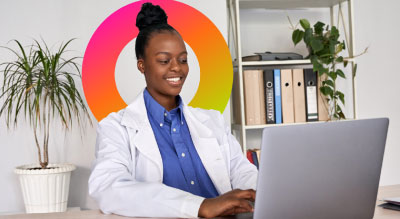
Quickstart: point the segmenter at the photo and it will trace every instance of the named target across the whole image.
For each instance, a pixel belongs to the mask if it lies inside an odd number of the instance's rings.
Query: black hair
[[[161,7],[157,5],[153,5],[152,3],[144,3],[141,8],[141,10],[138,14],[136,20],[136,25],[139,29],[139,33],[136,40],[135,46],[135,50],[137,59],[144,58],[144,51],[149,41],[154,33],[159,33],[165,31],[174,32],[179,34],[173,27],[168,24],[167,19],[168,18],[165,12]]]

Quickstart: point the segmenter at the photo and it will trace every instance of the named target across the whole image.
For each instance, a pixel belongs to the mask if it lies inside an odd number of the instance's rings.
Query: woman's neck
[[[149,93],[154,99],[155,100],[168,111],[169,111],[177,107],[177,105],[176,96],[168,96],[160,94],[156,92],[152,91],[148,89],[147,89]]]

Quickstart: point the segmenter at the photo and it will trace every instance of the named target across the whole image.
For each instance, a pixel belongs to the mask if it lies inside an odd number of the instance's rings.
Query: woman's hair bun
[[[153,5],[152,3],[144,3],[142,6],[141,10],[138,14],[136,20],[136,25],[140,31],[144,29],[149,26],[161,24],[167,24],[167,18],[168,18],[165,12],[161,7],[157,5]]]

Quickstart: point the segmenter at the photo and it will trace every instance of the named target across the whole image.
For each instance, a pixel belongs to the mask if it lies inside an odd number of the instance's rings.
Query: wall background
[[[354,0],[356,53],[361,52],[365,47],[370,46],[369,52],[358,59],[357,87],[358,109],[358,118],[383,117],[390,117],[390,124],[380,185],[400,184],[400,138],[398,134],[400,130],[400,101],[396,98],[397,84],[400,78],[397,66],[398,53],[400,46],[396,41],[400,31],[397,27],[399,18],[400,2],[393,0],[387,0],[383,5],[371,0]],[[83,56],[87,44],[92,34],[105,18],[118,9],[132,2],[125,0],[84,0],[57,0],[0,0],[0,6],[3,10],[0,14],[0,46],[16,47],[8,41],[16,38],[25,44],[30,43],[32,38],[38,39],[42,36],[50,46],[72,38],[78,38],[70,47],[72,55]],[[310,10],[268,11],[261,9],[241,11],[242,27],[243,55],[248,55],[254,52],[271,51],[294,51],[306,55],[306,49],[301,46],[293,47],[291,40],[291,32],[286,16],[290,16],[294,23],[301,18],[308,18],[312,24],[319,20],[329,23],[329,11],[324,9]],[[15,166],[36,162],[36,149],[33,143],[33,135],[29,127],[21,123],[17,129],[8,131],[5,126],[4,118],[0,118],[0,212],[18,212],[25,211],[18,180],[13,171]],[[84,209],[98,207],[87,195],[87,182],[90,172],[90,165],[94,158],[95,128],[98,123],[94,122],[94,126],[85,128],[81,135],[77,127],[65,135],[54,124],[53,138],[50,143],[58,146],[50,148],[50,157],[52,162],[72,162],[79,168],[72,173],[69,202],[70,207],[78,206]],[[122,52],[116,66],[116,81],[119,92],[126,102],[130,102],[144,85],[144,80],[136,68],[133,41]],[[180,0],[196,8],[212,20],[223,34],[227,37],[227,16],[225,0]],[[185,101],[189,102],[195,93],[200,71],[194,54],[189,52],[190,62],[190,74],[182,94]],[[258,147],[261,132],[249,132],[254,147]],[[8,52],[0,49],[0,63],[13,58]],[[224,114],[229,122],[229,106]],[[352,95],[347,89],[346,96]],[[341,86],[346,89],[346,82]],[[265,37],[264,41],[259,39]]]

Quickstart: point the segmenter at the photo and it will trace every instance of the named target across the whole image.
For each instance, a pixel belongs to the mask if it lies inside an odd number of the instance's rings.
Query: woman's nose
[[[171,63],[170,69],[174,71],[179,71],[181,67],[179,61],[177,59],[173,59],[172,58]]]

